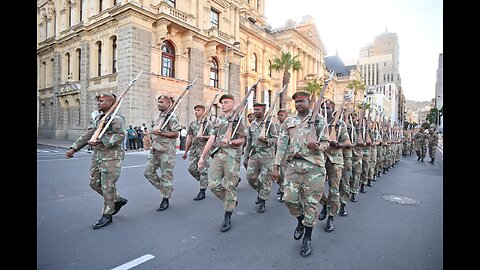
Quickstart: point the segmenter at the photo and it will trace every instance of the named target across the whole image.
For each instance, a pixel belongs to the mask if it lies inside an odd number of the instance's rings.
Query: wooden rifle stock
[[[177,107],[181,99],[192,86],[194,85],[198,78],[198,75],[191,83],[187,85],[187,86],[181,94],[175,99],[173,103],[170,107],[166,113],[165,117],[161,118],[158,123],[154,129],[162,130],[164,128],[171,118]]]
[[[315,123],[317,119],[317,117],[320,111],[321,104],[323,100],[323,97],[330,81],[333,78],[334,72],[333,70],[330,75],[329,79],[325,80],[321,91],[312,111],[312,115],[309,121],[310,127],[309,135],[308,138],[308,142],[315,142],[318,140],[316,132],[316,128]],[[326,126],[328,126],[328,123],[326,123]]]
[[[280,95],[288,86],[288,84],[284,84],[286,85],[276,94],[273,102],[271,103],[273,104],[270,109],[265,116],[261,124],[262,126],[262,128],[259,135],[259,138],[266,138],[271,124],[272,122],[272,118],[275,111],[276,107],[277,100]],[[266,126],[268,122],[268,127],[266,127]]]
[[[365,143],[363,137],[362,130],[363,122],[363,118],[365,110],[365,108],[362,108],[359,115],[357,129],[357,144],[362,146],[366,144]]]
[[[257,82],[252,85],[249,90],[240,104],[229,119],[228,120],[229,122],[225,136],[228,140],[231,140],[235,134],[237,128],[240,121],[239,120],[240,113],[242,113],[243,112],[245,107],[246,107],[248,98],[252,92],[252,91],[256,89],[258,84],[262,78],[262,76],[260,76],[260,77],[257,81]],[[238,120],[237,126],[234,130],[233,126],[233,123]]]
[[[338,109],[331,124],[332,125],[332,129],[331,127],[329,135],[329,140],[332,141],[336,142],[337,140],[337,136],[335,127],[339,119],[341,114],[342,114],[343,108],[346,102],[350,97],[351,96],[347,94],[342,101],[339,108]]]
[[[367,145],[371,145],[372,143],[372,141],[371,136],[369,131],[370,129],[370,125],[371,119],[370,115],[371,111],[369,107],[369,110],[366,124],[365,126],[366,140],[365,140]]]
[[[137,77],[130,81],[126,88],[121,94],[118,98],[116,98],[115,102],[110,108],[100,121],[95,132],[89,140],[89,142],[94,142],[101,138],[106,131],[108,127],[113,120],[117,113],[120,107],[124,97],[131,87],[137,80],[139,77],[143,72],[144,71],[140,71],[140,72],[137,76]]]
[[[201,123],[198,131],[196,135],[196,137],[200,137],[203,136],[204,133],[206,128],[208,119],[210,115],[211,108],[212,108],[217,97],[220,93],[216,93],[213,99],[206,110],[201,120]]]

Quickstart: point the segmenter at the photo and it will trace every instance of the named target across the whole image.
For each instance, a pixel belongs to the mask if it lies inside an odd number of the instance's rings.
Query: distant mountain
[[[418,101],[406,100],[406,107],[413,111],[415,111],[426,106],[430,106],[431,104],[431,102],[429,101]]]

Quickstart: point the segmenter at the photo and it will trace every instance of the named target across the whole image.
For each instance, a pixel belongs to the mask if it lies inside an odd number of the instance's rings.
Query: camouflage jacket
[[[344,164],[343,159],[343,153],[342,148],[338,147],[340,148],[336,148],[325,151],[325,156],[329,158],[331,163],[343,165]],[[335,130],[337,135],[337,139],[339,143],[342,143],[349,139],[349,136],[345,127],[345,123],[340,118],[335,126]],[[329,129],[333,128],[333,127],[330,123],[329,125]]]
[[[223,147],[220,143],[225,136],[229,123],[230,119],[231,115],[232,117],[233,111],[228,115],[221,116],[217,118],[213,127],[210,131],[209,135],[213,135],[216,136],[214,144],[210,153],[212,157],[218,150],[222,149],[232,157],[236,159],[240,159],[242,154],[243,145]],[[241,122],[233,121],[233,125],[232,134],[238,122],[238,127],[232,139],[238,139],[236,138],[246,137],[246,132],[245,121],[241,117],[237,120]]]
[[[196,137],[198,132],[201,125],[201,121],[195,120],[190,123],[188,130],[186,134],[192,136],[192,144],[189,150],[189,154],[192,155],[200,156],[205,146],[207,141]],[[207,120],[204,129],[203,135],[208,135],[210,131],[212,128],[212,122],[209,120]]]
[[[92,160],[119,160],[124,159],[125,155],[123,147],[123,142],[126,135],[125,124],[125,119],[121,114],[116,114],[106,131],[99,140],[103,143],[93,146],[93,152]],[[87,145],[88,140],[92,137],[100,123],[100,119],[106,114],[101,114],[97,115],[95,119],[91,122],[85,134],[81,136],[70,146],[78,150],[77,151]]]
[[[258,138],[263,127],[264,124],[266,130],[271,122],[263,123],[258,123],[256,118],[246,130],[247,134],[246,145],[244,151],[244,158],[246,159],[251,156],[255,154],[262,157],[273,158],[275,154],[276,147],[276,143],[278,139],[278,135],[276,125],[272,123],[269,128],[267,136],[266,135],[267,142],[262,142],[258,140]]]
[[[177,138],[168,138],[164,136],[151,134],[152,142],[152,147],[156,150],[161,152],[170,153],[176,153],[176,148]],[[178,118],[174,112],[169,121],[161,131],[166,132],[178,131],[181,129]],[[163,119],[161,118],[167,117],[166,113],[159,112],[157,116],[153,119],[154,125],[154,129],[159,128],[158,123]]]
[[[432,134],[434,135],[429,135],[428,138],[428,145],[431,146],[436,146],[438,144],[439,136],[437,133]]]
[[[286,161],[291,161],[296,154],[298,154],[308,161],[323,167],[325,166],[325,160],[323,150],[311,150],[307,148],[307,143],[310,130],[310,125],[309,121],[311,117],[311,111],[303,120],[297,115],[286,118],[282,126],[282,131],[279,135],[277,146],[277,150],[274,163],[276,165],[281,165],[281,161],[285,157]],[[319,137],[320,144],[324,144],[325,148],[329,144],[328,139],[328,135],[325,128],[326,122],[324,117],[318,115],[316,123],[315,121],[317,137]]]

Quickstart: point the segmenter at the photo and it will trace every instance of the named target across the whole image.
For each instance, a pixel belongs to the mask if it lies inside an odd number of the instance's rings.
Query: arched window
[[[214,58],[212,58],[210,62],[210,83],[209,85],[213,87],[218,88],[218,61]]]
[[[162,64],[161,75],[163,76],[170,77],[174,78],[175,74],[174,73],[175,56],[175,52],[174,48],[170,42],[166,41],[164,41],[161,48],[162,50]]]
[[[253,53],[252,56],[252,71],[258,72],[257,71],[257,57],[255,53]]]
[[[76,51],[77,57],[77,72],[78,72],[77,76],[77,80],[80,80],[81,78],[81,49],[77,49]]]
[[[82,22],[83,20],[83,12],[84,4],[84,0],[81,0],[79,6],[79,22]]]
[[[66,66],[67,70],[66,70],[67,72],[66,77],[67,81],[72,78],[70,77],[71,73],[71,60],[70,53],[66,53],[66,62],[67,68]]]
[[[174,0],[167,0],[167,4],[170,6],[175,8],[176,4],[176,1]]]
[[[67,28],[70,28],[72,25],[72,16],[73,18],[72,14],[73,10],[71,1],[68,1],[67,4],[67,8],[68,12],[67,17],[68,15],[68,24]]]

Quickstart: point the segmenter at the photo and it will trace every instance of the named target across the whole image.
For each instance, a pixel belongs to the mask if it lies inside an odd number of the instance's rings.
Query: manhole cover
[[[390,194],[386,194],[382,195],[383,199],[393,202],[401,204],[411,204],[416,205],[414,204],[419,204],[420,202],[410,198],[403,196],[396,195]]]

